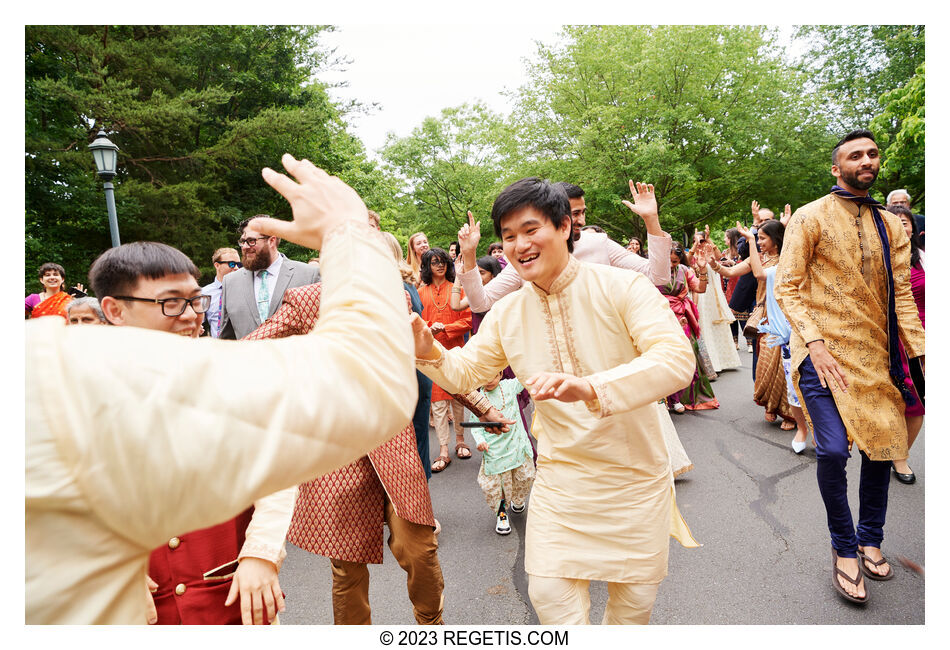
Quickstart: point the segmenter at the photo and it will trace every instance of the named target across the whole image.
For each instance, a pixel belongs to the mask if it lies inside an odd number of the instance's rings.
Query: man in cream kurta
[[[635,272],[579,262],[569,254],[569,205],[564,191],[538,179],[523,179],[505,189],[495,202],[492,216],[510,262],[526,281],[524,287],[500,300],[486,316],[477,334],[464,347],[448,350],[435,343],[420,319],[414,320],[418,369],[453,393],[482,385],[509,364],[538,404],[534,430],[538,440],[538,471],[529,506],[525,563],[531,599],[541,623],[586,624],[589,605],[586,580],[610,582],[605,623],[648,623],[657,587],[667,573],[668,540],[671,532],[686,544],[695,545],[675,506],[669,457],[660,428],[655,401],[689,383],[696,360],[667,303],[647,278]]]
[[[296,221],[260,220],[260,230],[322,252],[324,285],[322,318],[311,335],[243,344],[206,339],[198,340],[135,328],[67,328],[55,318],[26,323],[26,623],[144,623],[147,600],[145,572],[149,551],[177,533],[214,524],[243,511],[254,500],[341,467],[380,445],[409,422],[417,398],[402,284],[387,246],[366,225],[366,207],[352,189],[308,163],[284,156],[284,165],[300,183],[267,169],[263,178],[290,201]],[[249,366],[262,376],[284,379],[271,387],[213,381],[212,376],[241,376]]]

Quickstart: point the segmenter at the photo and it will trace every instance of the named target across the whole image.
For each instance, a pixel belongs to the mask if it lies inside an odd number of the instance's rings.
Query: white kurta
[[[689,384],[695,363],[692,350],[666,300],[645,276],[632,271],[578,262],[573,256],[549,293],[530,283],[496,303],[466,346],[446,351],[438,344],[428,360],[417,360],[417,367],[436,382],[454,392],[483,385],[508,364],[522,381],[541,371],[564,372],[589,379],[598,397],[590,403],[549,400],[537,402],[533,433],[538,441],[537,475],[530,502],[527,524],[525,570],[532,575],[626,582],[657,583],[666,575],[670,533],[687,544],[695,545],[675,507],[670,462],[655,401]]]
[[[26,449],[25,453],[26,623],[145,623],[146,600],[145,573],[149,552],[172,536],[225,521],[261,497],[339,468],[382,444],[410,421],[417,398],[411,335],[406,316],[405,294],[390,251],[364,224],[350,223],[327,236],[321,258],[324,283],[321,318],[311,335],[268,341],[239,342],[188,338],[138,328],[65,327],[61,319],[46,318],[26,323]],[[239,379],[249,376],[282,378],[268,385]]]
[[[721,283],[720,276],[707,265],[708,280],[706,291],[697,295],[697,305],[699,313],[700,336],[704,343],[714,369],[717,373],[724,369],[734,369],[740,367],[741,363],[732,334],[730,324],[736,319],[728,304]]]

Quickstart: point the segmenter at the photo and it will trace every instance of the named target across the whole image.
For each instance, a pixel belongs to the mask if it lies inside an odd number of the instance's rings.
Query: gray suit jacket
[[[256,297],[254,293],[253,273],[246,268],[242,268],[226,275],[223,279],[222,296],[222,312],[221,339],[241,339],[262,324],[258,313]],[[284,258],[279,271],[271,301],[268,316],[272,315],[280,306],[286,288],[303,286],[321,281],[319,269],[315,266],[287,259],[283,254],[278,253]]]

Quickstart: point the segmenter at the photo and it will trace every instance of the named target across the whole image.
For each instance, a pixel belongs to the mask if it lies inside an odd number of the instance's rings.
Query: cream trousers
[[[538,576],[529,574],[529,597],[541,624],[574,625],[589,625],[590,596],[589,591],[589,580]],[[660,584],[627,583],[608,582],[608,598],[602,624],[648,624]]]

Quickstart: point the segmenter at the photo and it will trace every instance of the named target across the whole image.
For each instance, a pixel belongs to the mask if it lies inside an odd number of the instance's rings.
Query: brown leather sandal
[[[863,579],[863,572],[860,570],[856,578],[852,578],[843,571],[837,567],[836,562],[838,558],[836,551],[832,550],[833,559],[832,572],[832,582],[835,589],[841,596],[847,600],[860,604],[868,603],[869,597],[869,592],[865,585],[865,594],[864,598],[859,598],[848,593],[840,583],[838,579],[839,575],[856,587],[860,584]]]
[[[447,468],[451,461],[451,460],[448,456],[444,455],[438,457],[433,463],[431,467],[431,472],[437,473],[442,471]],[[441,461],[442,466],[438,468],[435,465]]]
[[[879,561],[875,561],[868,557],[864,551],[859,548],[857,552],[860,562],[861,569],[865,576],[873,580],[884,581],[891,580],[894,576],[893,566],[884,557]],[[875,567],[879,567],[886,563],[890,565],[887,574],[879,574],[871,571],[865,563],[869,563]]]
[[[472,457],[472,453],[470,449],[466,443],[461,442],[456,444],[455,450],[456,456],[460,459],[467,459]],[[467,455],[460,455],[459,452],[460,449],[463,449],[468,452]]]

